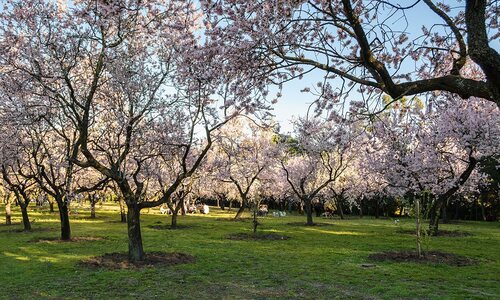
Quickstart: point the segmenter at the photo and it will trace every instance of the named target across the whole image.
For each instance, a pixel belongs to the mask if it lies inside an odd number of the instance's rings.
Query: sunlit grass
[[[97,219],[91,219],[88,209],[80,207],[77,215],[71,215],[72,232],[74,236],[104,237],[104,240],[61,243],[34,243],[35,239],[56,237],[60,234],[58,214],[41,211],[30,211],[34,231],[29,233],[14,231],[22,228],[20,212],[14,207],[13,226],[0,225],[0,298],[30,299],[35,298],[95,298],[99,299],[126,298],[313,298],[500,298],[500,263],[497,256],[500,251],[500,227],[498,223],[463,222],[442,225],[443,229],[469,232],[473,236],[461,237],[441,237],[425,240],[425,249],[439,250],[473,257],[481,260],[479,265],[464,267],[407,263],[375,262],[375,268],[363,268],[369,254],[379,251],[414,249],[415,236],[397,232],[415,227],[413,220],[402,219],[396,223],[392,219],[351,218],[347,220],[314,219],[330,225],[313,227],[294,225],[306,221],[304,216],[268,217],[260,218],[258,230],[263,233],[272,233],[289,236],[288,240],[253,241],[226,239],[231,233],[251,233],[252,221],[234,222],[219,219],[230,219],[236,212],[211,207],[209,215],[194,215],[180,216],[178,222],[189,227],[177,230],[159,230],[148,227],[157,223],[168,224],[171,217],[159,214],[158,209],[144,210],[141,221],[145,251],[175,251],[194,255],[197,260],[194,264],[140,270],[98,271],[83,269],[77,265],[80,260],[110,252],[123,252],[127,250],[126,224],[120,223],[119,209],[117,205],[105,204],[97,207]]]

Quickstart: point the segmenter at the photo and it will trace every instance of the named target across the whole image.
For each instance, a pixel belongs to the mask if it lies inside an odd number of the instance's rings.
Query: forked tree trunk
[[[247,205],[245,204],[247,203],[246,199],[242,199],[242,202],[240,208],[238,210],[236,215],[234,219],[240,219]]]
[[[27,209],[28,204],[21,204],[20,202],[21,213],[22,211],[22,217],[24,229],[24,231],[31,231],[32,228],[31,225],[28,214]]]
[[[313,220],[312,203],[311,199],[307,198],[303,200],[304,202],[304,208],[307,218],[306,226],[312,226],[314,225]]]
[[[71,233],[69,217],[69,213],[68,204],[67,202],[60,199],[61,200],[57,200],[58,207],[59,211],[61,228],[61,240],[70,240],[71,238]]]
[[[11,213],[11,203],[9,202],[7,202],[5,208],[5,213],[6,225],[11,225],[12,223],[11,218],[12,220]]]
[[[127,215],[128,237],[128,252],[129,260],[134,261],[141,261],[145,259],[145,254],[143,248],[141,232],[140,225],[140,209],[135,205],[129,205],[127,202],[127,209],[128,207]]]
[[[436,200],[431,206],[429,214],[429,235],[434,236],[438,235],[439,225],[439,213],[441,210],[442,202],[438,199],[436,199]]]

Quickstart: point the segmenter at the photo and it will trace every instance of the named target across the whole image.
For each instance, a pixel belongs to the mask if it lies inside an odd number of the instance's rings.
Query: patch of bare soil
[[[457,231],[439,230],[436,236],[441,237],[464,237],[471,236],[474,235],[468,232],[458,231]],[[403,229],[405,230],[400,230],[397,232],[404,234],[410,234],[415,235],[417,231],[409,229]]]
[[[189,225],[177,225],[174,227],[171,226],[171,224],[159,224],[155,225],[149,225],[148,228],[156,229],[157,230],[173,230],[188,229],[193,227]]]
[[[454,254],[437,251],[428,251],[424,253],[422,257],[418,257],[417,253],[413,251],[388,251],[371,254],[368,258],[371,260],[376,261],[408,262],[424,263],[439,264],[445,264],[453,266],[466,266],[478,264],[478,260],[467,257]]]
[[[159,252],[147,252],[144,260],[135,262],[130,261],[127,253],[107,253],[101,256],[93,257],[79,262],[79,266],[94,269],[102,268],[115,270],[116,269],[144,268],[164,266],[170,266],[180,264],[193,263],[196,261],[195,257],[187,254],[175,252],[171,253]]]
[[[78,237],[73,237],[69,240],[62,240],[58,237],[54,237],[36,238],[31,240],[31,242],[38,243],[64,243],[79,242],[94,241],[98,241],[105,240],[105,238],[103,237],[83,236],[80,237],[76,236]]]
[[[235,233],[234,234],[230,234],[227,238],[231,240],[288,240],[290,237],[282,235],[271,233],[265,233],[267,234],[259,233],[255,234],[251,233]]]
[[[306,223],[302,222],[289,222],[291,223],[287,223],[287,225],[296,226],[314,227],[331,226],[335,224],[326,223],[316,222],[311,225],[307,225]]]

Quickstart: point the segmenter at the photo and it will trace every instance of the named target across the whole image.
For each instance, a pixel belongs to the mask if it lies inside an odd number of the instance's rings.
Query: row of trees
[[[478,161],[498,153],[498,53],[487,44],[492,36],[486,29],[486,22],[493,22],[495,10],[488,1],[466,1],[465,14],[449,15],[445,6],[424,1],[428,8],[442,19],[453,34],[437,29],[425,29],[424,36],[414,36],[410,44],[406,32],[388,31],[386,23],[412,9],[384,1],[270,1],[265,3],[241,1],[80,0],[73,1],[28,0],[8,2],[0,13],[0,114],[1,164],[4,183],[16,196],[24,216],[34,193],[45,193],[58,204],[62,239],[71,239],[69,205],[78,195],[112,186],[126,205],[130,260],[142,260],[144,256],[140,225],[141,210],[166,204],[176,211],[179,202],[193,187],[211,194],[211,187],[233,185],[244,207],[271,193],[278,200],[291,195],[302,202],[311,225],[313,200],[325,193],[359,201],[377,193],[405,196],[415,199],[430,193],[433,200],[432,229],[437,230],[437,211],[453,196],[479,180]],[[296,121],[296,131],[292,139],[258,128],[269,116],[269,84],[281,84],[308,73],[312,69],[324,70],[327,74],[312,93],[318,94],[317,112]],[[355,93],[364,101],[351,101],[351,111],[342,115],[333,105]],[[407,72],[402,67],[407,56],[419,62],[415,71]],[[407,100],[402,96],[430,92],[426,107],[417,97]],[[334,90],[331,83],[339,78],[351,81]],[[242,121],[241,115],[257,120],[255,124]],[[391,16],[380,23],[379,14]],[[209,185],[212,179],[225,184]]]
[[[294,136],[279,134],[275,128],[241,115],[230,120],[211,135],[213,143],[190,176],[183,178],[172,194],[168,195],[168,190],[182,172],[183,158],[176,153],[170,153],[170,163],[164,163],[165,154],[155,154],[139,145],[135,153],[149,159],[145,169],[151,177],[144,177],[145,193],[137,203],[150,207],[166,204],[172,213],[172,226],[177,226],[177,214],[185,208],[187,199],[204,198],[237,200],[240,204],[235,218],[240,218],[245,209],[251,207],[255,215],[262,200],[281,202],[286,201],[296,202],[303,208],[307,218],[306,225],[313,225],[314,203],[326,199],[333,200],[336,210],[342,212],[342,205],[361,208],[362,203],[376,202],[377,209],[381,198],[406,199],[402,207],[422,206],[423,201],[430,219],[429,230],[431,234],[437,234],[440,211],[449,203],[458,199],[473,201],[492,180],[498,193],[498,182],[493,174],[480,167],[480,163],[487,159],[496,161],[500,139],[499,112],[495,105],[478,101],[465,101],[458,99],[449,100],[435,111],[425,113],[418,99],[399,101],[372,120],[351,118],[347,119],[326,120],[320,117],[296,119]],[[18,154],[2,152],[10,158],[16,157],[15,163],[8,159],[2,160],[2,173],[5,186],[14,193],[21,209],[26,230],[30,229],[27,207],[31,199],[47,193],[59,204],[55,193],[51,194],[45,185],[45,168],[51,168],[51,174],[59,174],[52,164],[36,164],[37,159],[44,156],[47,150],[33,151],[31,136],[28,144],[20,144],[15,141],[3,145],[15,145]],[[95,191],[105,189],[118,191],[117,184],[91,169],[82,169],[73,175],[73,201],[82,198],[81,194],[88,194],[92,207],[95,211]],[[69,217],[61,215],[62,239],[69,239]],[[159,155],[161,164],[154,164],[150,157]],[[64,151],[63,147],[54,147],[52,151]],[[194,150],[203,152],[208,146]],[[124,193],[120,196],[127,202]]]

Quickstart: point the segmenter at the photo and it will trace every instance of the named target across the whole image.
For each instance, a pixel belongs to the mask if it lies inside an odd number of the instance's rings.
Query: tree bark
[[[240,208],[238,210],[236,215],[234,219],[240,219],[246,207],[246,202],[247,202],[246,200],[242,200],[242,202]]]
[[[145,254],[143,248],[141,232],[140,225],[140,210],[135,203],[135,205],[129,205],[127,202],[127,209],[128,207],[127,215],[128,237],[128,253],[130,261],[140,261],[144,260]]]
[[[255,210],[254,208],[253,215],[253,234],[256,234],[257,232],[258,221],[257,218],[257,206]]]
[[[489,46],[489,40],[485,17],[485,12],[488,0],[466,0],[465,21],[467,28],[467,40],[469,56],[474,62],[480,66],[486,77],[492,98],[500,108],[500,55],[495,49]]]
[[[22,213],[22,217],[23,221],[24,231],[31,231],[32,229],[28,214],[27,209],[27,205],[21,204],[20,205],[21,211]]]
[[[307,219],[306,225],[308,226],[312,226],[314,225],[313,220],[312,203],[311,199],[307,198],[305,199],[304,200],[304,208],[306,213]]]
[[[337,204],[337,209],[340,219],[343,220],[344,218],[343,207],[341,198],[336,200]]]
[[[120,199],[119,201],[120,209],[121,221],[122,223],[126,223],[127,221],[127,215],[126,213],[124,201]]]
[[[177,210],[173,210],[172,213],[171,224],[171,228],[177,228],[177,220],[178,212]]]
[[[449,221],[447,213],[447,205],[448,207],[447,203],[443,203],[442,207],[441,208],[441,213],[443,221],[443,223],[449,223]]]
[[[68,205],[69,204],[64,201],[60,200],[57,201],[59,211],[61,228],[61,240],[70,240],[71,238],[71,232],[69,218],[69,212]]]
[[[429,233],[432,237],[433,236],[437,235],[438,231],[439,220],[439,216],[440,206],[438,202],[440,200],[436,199],[434,203],[431,204],[429,214]]]
[[[418,198],[417,197],[415,201],[416,221],[416,235],[417,251],[418,257],[421,258],[422,256],[421,238],[420,219],[420,203]]]
[[[360,218],[363,218],[363,199],[360,200],[359,210],[359,214]]]
[[[11,218],[12,220],[11,213],[11,203],[9,202],[7,203],[6,204],[5,209],[5,213],[6,225],[11,225],[12,223]]]
[[[484,204],[484,202],[478,199],[478,205],[480,206],[481,214],[481,219],[484,221],[486,221],[486,214]]]
[[[54,213],[54,203],[50,201],[49,202],[49,211],[50,213]]]
[[[90,202],[90,218],[94,219],[96,218],[95,207],[96,204],[94,200],[91,199]]]

